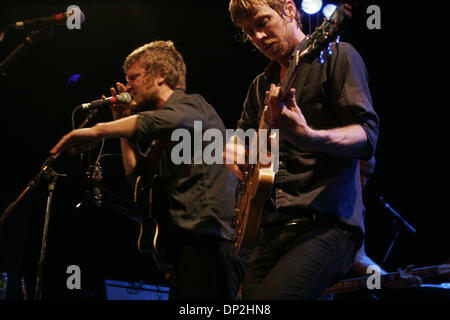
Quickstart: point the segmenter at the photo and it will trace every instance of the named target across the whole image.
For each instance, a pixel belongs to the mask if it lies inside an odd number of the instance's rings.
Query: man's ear
[[[158,85],[159,86],[160,86],[164,83],[165,83],[167,76],[165,75],[160,74],[156,76],[155,79]]]
[[[285,3],[285,11],[286,15],[290,20],[294,20],[296,15],[296,11],[297,9],[295,3],[291,0],[287,0]]]

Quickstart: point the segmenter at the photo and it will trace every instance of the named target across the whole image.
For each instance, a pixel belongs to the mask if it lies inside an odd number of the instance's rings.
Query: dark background
[[[202,94],[217,110],[228,128],[234,128],[250,81],[264,68],[269,61],[249,44],[235,42],[237,30],[231,23],[227,9],[229,1],[167,1],[113,1],[41,2],[9,1],[0,5],[0,28],[16,21],[64,12],[69,5],[78,4],[87,19],[80,30],[69,30],[62,26],[46,31],[38,41],[6,69],[0,83],[2,122],[1,128],[3,168],[0,186],[0,213],[22,192],[28,181],[36,175],[54,144],[71,129],[71,113],[76,106],[109,94],[109,89],[117,81],[125,82],[122,64],[126,56],[137,47],[153,40],[172,40],[183,55],[188,69],[187,80],[188,92]],[[378,201],[380,195],[418,231],[414,235],[403,229],[384,267],[391,271],[409,264],[424,266],[443,263],[448,257],[447,214],[447,169],[449,162],[449,139],[444,88],[448,81],[443,71],[447,65],[448,55],[444,47],[448,34],[439,24],[443,19],[444,9],[436,6],[429,9],[426,1],[348,1],[353,4],[353,17],[341,39],[352,43],[366,61],[375,108],[381,120],[380,136],[376,154],[377,168],[365,191],[367,240],[367,253],[380,264],[393,238],[395,230],[391,216]],[[57,171],[69,175],[58,180],[50,219],[44,275],[44,298],[52,299],[105,298],[103,280],[137,281],[165,285],[165,280],[155,267],[151,256],[139,254],[136,247],[139,226],[124,215],[106,208],[96,208],[86,200],[84,175],[85,167],[78,157],[62,156],[54,167]],[[43,179],[34,192],[18,205],[5,222],[0,245],[1,252],[0,269],[8,272],[12,278],[24,274],[29,296],[33,297],[36,266],[39,257],[48,183]],[[127,199],[131,198],[131,189],[124,178],[120,156],[109,156],[102,159],[105,187]],[[28,31],[10,30],[0,45],[1,61],[23,41]],[[66,268],[72,264],[80,266],[82,273],[82,290],[66,289]],[[368,30],[366,7],[375,3],[381,7],[381,30]],[[116,154],[120,152],[118,141],[111,140],[105,144],[104,153]],[[103,110],[92,123],[111,120],[109,110]],[[67,81],[74,74],[82,75],[77,82]],[[304,31],[308,33],[309,20],[304,17]],[[77,112],[77,124],[86,116]],[[82,201],[83,205],[77,210],[74,205]],[[313,26],[317,20],[315,16],[310,20]],[[98,154],[94,150],[91,160]]]

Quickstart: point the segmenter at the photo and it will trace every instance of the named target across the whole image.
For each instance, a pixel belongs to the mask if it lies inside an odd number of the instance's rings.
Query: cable
[[[98,163],[101,157],[101,156],[105,142],[105,140],[103,137],[102,142],[98,156],[95,162],[96,163]]]
[[[77,110],[82,108],[82,105],[77,106],[74,110],[73,108],[72,115],[72,130],[75,130],[75,115],[76,111],[79,111]]]

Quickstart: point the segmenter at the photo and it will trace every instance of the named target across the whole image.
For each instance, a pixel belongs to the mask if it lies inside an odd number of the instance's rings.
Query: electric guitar
[[[258,130],[267,129],[269,133],[267,140],[267,156],[271,158],[270,164],[263,164],[259,161],[255,164],[247,164],[243,169],[243,180],[239,182],[236,192],[235,203],[235,216],[233,222],[235,230],[233,238],[233,247],[236,253],[241,254],[248,254],[252,249],[257,236],[265,201],[269,198],[275,178],[276,169],[275,164],[275,158],[278,148],[278,130],[272,130],[265,121],[265,116],[269,109],[265,105],[260,120]],[[285,98],[292,87],[299,71],[304,62],[308,62],[318,57],[322,58],[321,52],[329,46],[331,42],[336,40],[346,17],[351,17],[349,5],[341,3],[330,18],[326,18],[322,24],[307,38],[305,48],[301,53],[298,49],[288,71],[281,84],[282,97]],[[259,133],[250,142],[250,148],[261,148],[261,144],[258,140]],[[275,147],[275,150],[268,147]]]
[[[328,288],[322,295],[326,295],[336,293],[342,293],[361,290],[367,289],[367,282],[369,275],[364,277],[355,278],[343,280]],[[408,275],[409,274],[423,278],[436,276],[450,273],[450,264],[441,264],[441,265],[418,268],[408,271]],[[397,271],[380,276],[380,282],[382,287],[391,284],[396,281],[398,275]]]

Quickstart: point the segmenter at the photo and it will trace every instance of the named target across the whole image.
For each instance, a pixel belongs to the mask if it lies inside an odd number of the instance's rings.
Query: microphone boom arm
[[[40,29],[34,29],[26,36],[25,40],[14,49],[0,64],[0,74],[1,72],[4,76],[5,74],[3,73],[6,67],[12,63],[15,60],[27,49],[37,41],[41,35],[42,31],[47,27],[43,27]],[[2,33],[2,40],[3,38],[3,34],[5,33]]]

